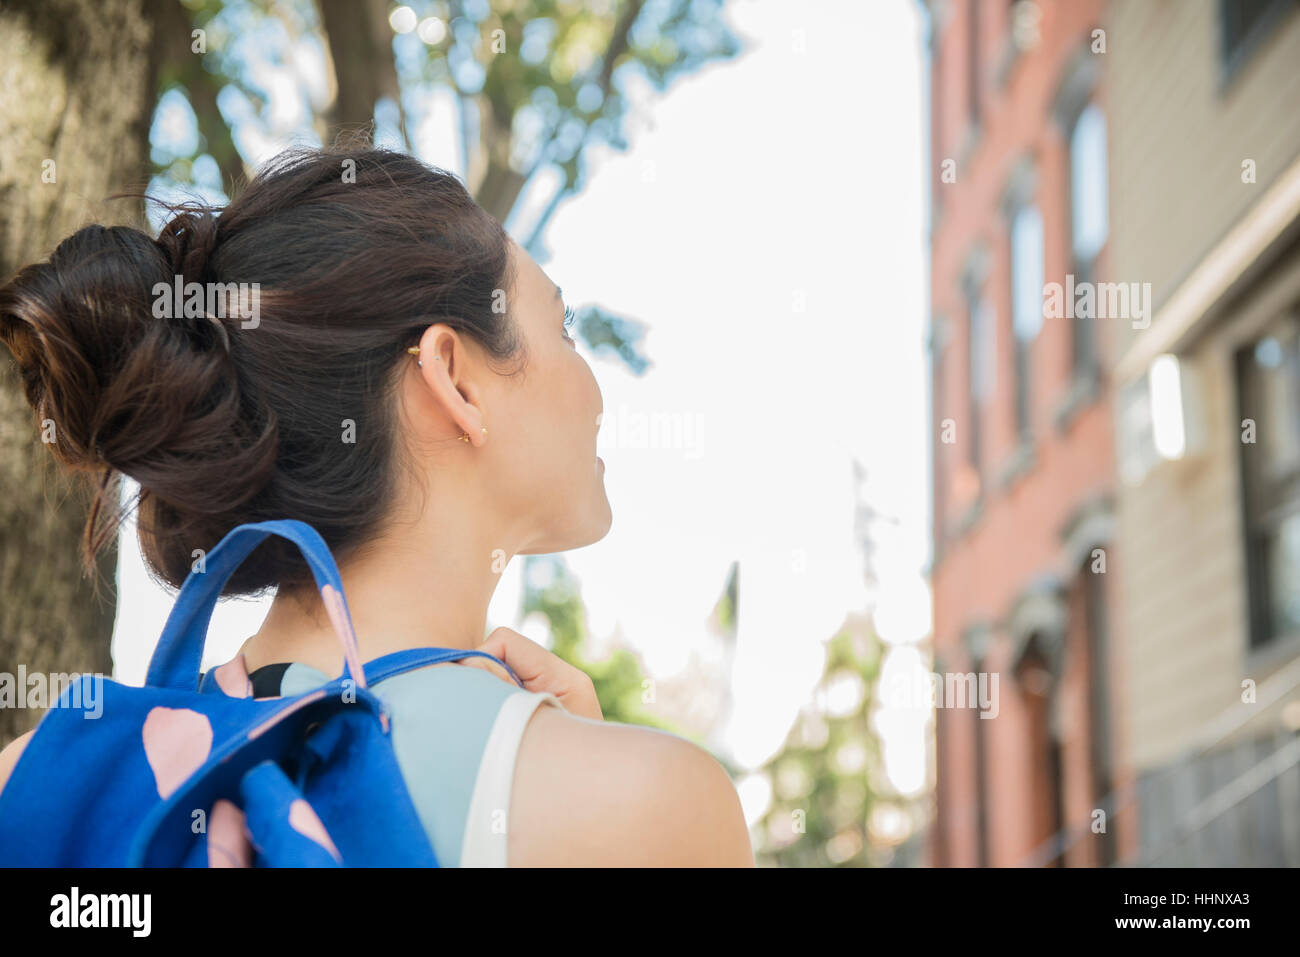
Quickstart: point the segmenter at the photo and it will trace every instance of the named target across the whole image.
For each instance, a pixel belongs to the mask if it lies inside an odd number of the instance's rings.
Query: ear
[[[450,327],[442,323],[429,326],[420,340],[419,371],[435,398],[464,433],[468,434],[470,443],[476,447],[484,444],[482,411],[477,404],[477,391],[469,381],[468,370],[468,349],[464,340]]]

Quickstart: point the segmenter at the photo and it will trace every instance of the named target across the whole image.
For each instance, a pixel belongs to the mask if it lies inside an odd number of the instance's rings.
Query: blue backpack
[[[399,651],[359,666],[356,640],[335,561],[319,533],[301,521],[284,520],[241,525],[228,534],[206,558],[206,571],[193,571],[183,584],[148,669],[145,687],[129,686],[94,675],[77,676],[42,718],[0,795],[0,866],[134,867],[283,866],[440,866],[406,788],[392,745],[390,714],[369,686],[382,679],[422,666],[478,655],[496,661],[523,687],[514,670],[486,652],[434,647]],[[307,559],[344,653],[344,674],[314,690],[295,696],[254,699],[246,672],[221,666],[198,678],[210,617],[227,579],[256,546],[274,533],[294,543]]]

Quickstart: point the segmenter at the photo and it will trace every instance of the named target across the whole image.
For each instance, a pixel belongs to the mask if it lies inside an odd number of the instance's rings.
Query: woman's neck
[[[474,649],[485,640],[487,609],[503,569],[516,551],[502,546],[512,537],[482,518],[493,514],[489,508],[462,507],[424,515],[417,522],[393,527],[339,569],[363,664],[398,650],[431,646]],[[314,586],[278,593],[262,626],[240,649],[249,671],[277,662],[303,662],[333,677],[342,674],[343,652]]]

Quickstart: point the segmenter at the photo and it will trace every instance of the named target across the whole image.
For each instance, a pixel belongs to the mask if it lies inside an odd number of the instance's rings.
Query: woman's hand
[[[505,662],[518,676],[528,691],[553,693],[567,711],[578,716],[598,720],[603,718],[592,680],[587,674],[523,635],[507,627],[499,627],[493,631],[486,641],[477,649]],[[470,656],[457,660],[458,664],[481,668],[513,684],[508,674],[495,663],[480,656]]]

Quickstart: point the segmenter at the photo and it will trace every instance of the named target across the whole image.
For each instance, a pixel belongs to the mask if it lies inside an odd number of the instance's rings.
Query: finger
[[[516,673],[527,690],[549,692],[562,699],[570,697],[585,681],[590,684],[590,679],[582,671],[538,643],[511,629],[503,626],[494,630],[482,648],[502,660]]]
[[[502,660],[515,672],[526,689],[535,692],[548,692],[576,709],[575,713],[587,715],[594,711],[596,718],[600,718],[599,707],[590,677],[583,671],[537,643],[510,628],[502,626],[494,630],[480,649]]]
[[[526,685],[542,676],[554,674],[558,666],[567,664],[539,644],[512,629],[503,626],[494,630],[480,649],[492,655],[507,664]]]
[[[501,665],[478,655],[473,655],[455,660],[455,664],[463,665],[485,671],[513,685],[515,681]]]

